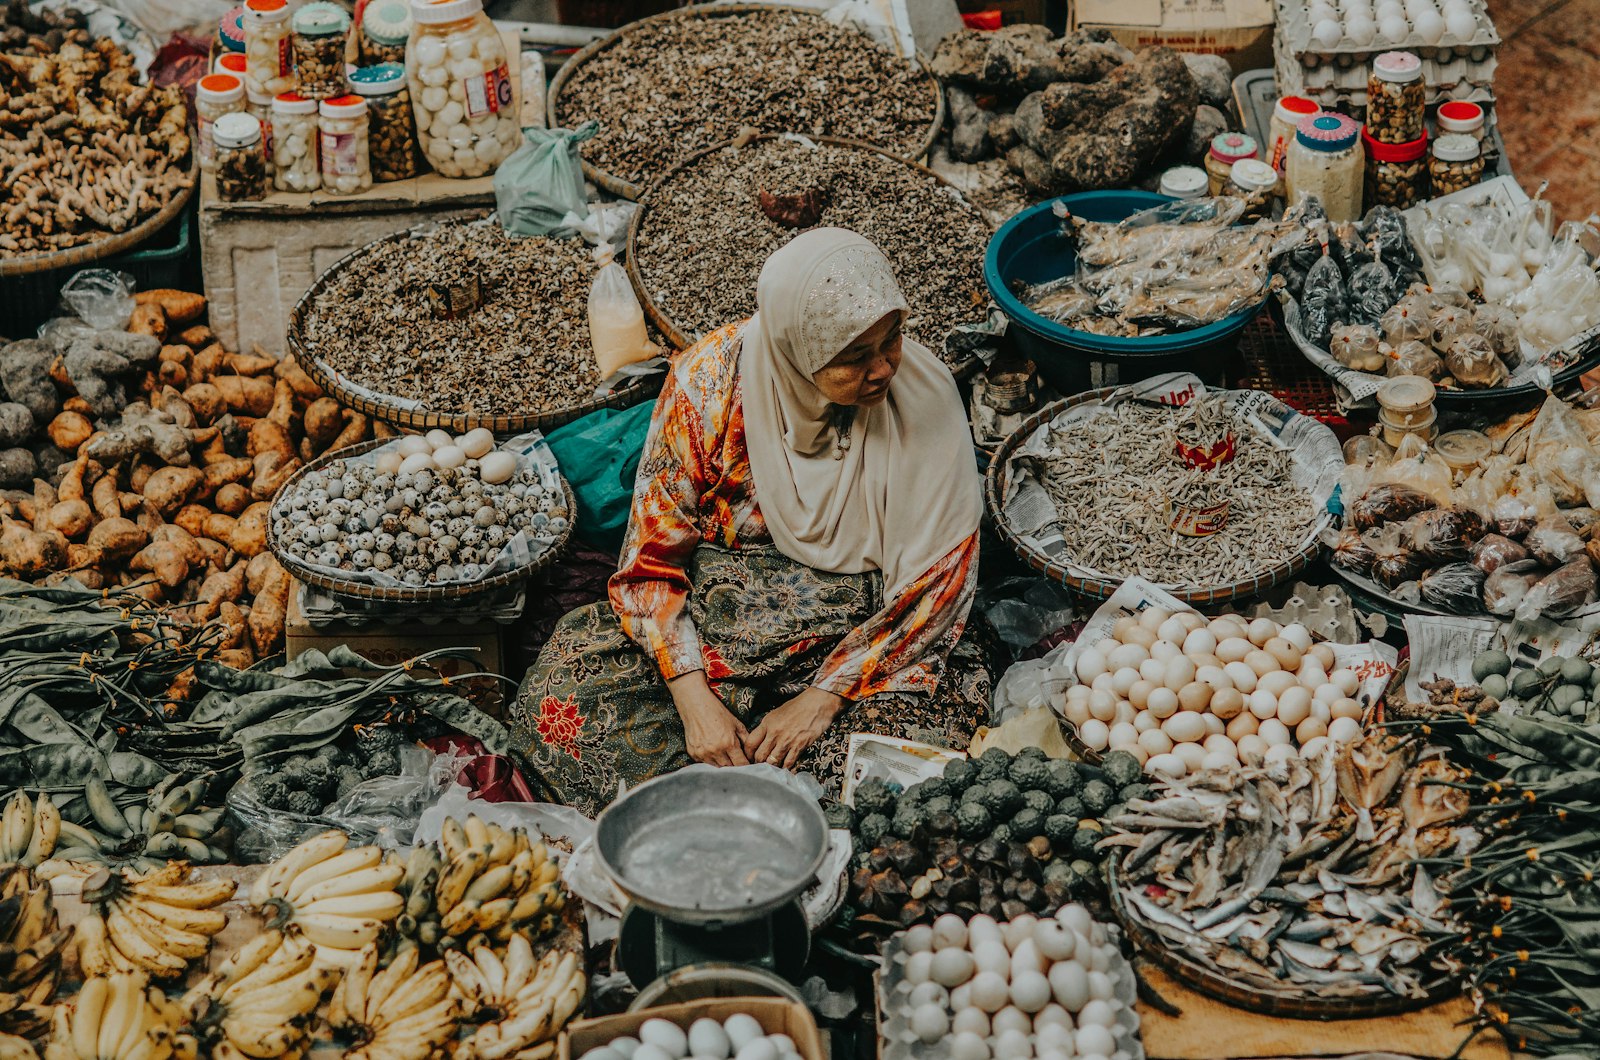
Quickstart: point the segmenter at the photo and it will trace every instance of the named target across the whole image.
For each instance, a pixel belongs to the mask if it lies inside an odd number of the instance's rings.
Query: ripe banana
[[[49,1003],[53,1000],[62,975],[62,960],[72,933],[59,927],[49,884],[20,863],[0,867],[0,1036],[36,1037],[46,1032],[52,1023]]]
[[[85,880],[81,896],[91,908],[77,925],[80,963],[126,971],[142,971],[158,978],[176,978],[186,973],[189,962],[207,955],[211,939],[225,928],[228,916],[217,907],[232,896],[236,885],[226,880],[189,882],[190,866],[184,862],[173,862],[143,875],[102,869]]]
[[[377,972],[377,947],[371,944],[363,949],[332,996],[328,1016],[331,1025],[350,1031],[358,1046],[345,1054],[347,1060],[425,1060],[454,1035],[460,1007],[450,993],[451,979],[441,960],[418,968],[415,948],[407,948],[383,972]]]
[[[404,910],[405,898],[394,889],[404,878],[405,867],[397,861],[385,861],[377,846],[346,849],[347,836],[334,829],[309,838],[267,868],[252,887],[251,900],[268,918],[270,927],[293,925],[316,947],[319,963],[346,968],[363,946],[376,941]]]
[[[187,993],[180,1004],[196,1030],[200,1055],[218,1060],[302,1056],[309,1043],[307,1026],[337,973],[316,963],[314,946],[291,927],[286,931],[270,930],[255,938]]]
[[[46,1060],[166,1060],[174,1055],[177,1010],[140,973],[116,973],[87,979],[74,1005],[58,1005],[54,1016],[52,1038],[45,1051]]]
[[[87,825],[62,819],[58,809],[43,792],[32,811],[32,831],[19,859],[46,867],[50,878],[77,871],[62,863],[83,863],[136,870],[155,867],[166,860],[180,858],[202,864],[227,862],[232,844],[232,829],[224,823],[225,807],[205,808],[197,805],[213,775],[206,774],[179,785],[174,774],[149,793],[144,804],[118,808],[103,776],[91,774],[84,787],[82,804],[88,811]],[[4,856],[7,816],[0,811],[0,856]],[[19,792],[10,802],[20,807],[25,795]]]
[[[24,790],[19,789],[9,798],[0,814],[0,863],[18,863],[34,869],[51,857],[56,847],[63,823],[59,811],[47,793],[41,792],[36,803]]]
[[[576,952],[549,951],[535,966],[527,937],[515,934],[507,948],[507,958],[503,965],[482,946],[470,956],[454,950],[446,955],[454,992],[478,1017],[489,1019],[458,1047],[455,1060],[499,1060],[527,1055],[549,1055],[546,1050],[580,1005],[586,992],[586,974]]]

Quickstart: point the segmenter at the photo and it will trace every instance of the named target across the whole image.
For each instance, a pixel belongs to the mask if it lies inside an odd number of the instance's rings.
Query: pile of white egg
[[[932,924],[908,928],[894,957],[901,963],[898,989],[912,1038],[927,1045],[948,1038],[950,1060],[1067,1060],[1072,1057],[1129,1060],[1132,1054],[1125,1039],[1137,1029],[1137,1018],[1124,1001],[1132,992],[1119,990],[1114,969],[1122,960],[1116,945],[1082,905],[1067,905],[1050,918],[1024,916],[1003,924],[981,914],[968,921],[945,913]]]
[[[1313,0],[1306,9],[1313,42],[1327,49],[1349,44],[1361,48],[1372,46],[1463,44],[1472,40],[1477,33],[1478,23],[1471,0],[1444,0],[1442,7],[1431,0],[1381,0],[1374,6],[1371,0],[1336,0]]]
[[[516,459],[513,453],[494,450],[495,438],[487,428],[478,428],[457,437],[439,429],[430,430],[424,435],[407,435],[378,455],[375,462],[379,472],[389,474],[413,474],[419,471],[461,467],[476,460],[479,480],[491,485],[509,481],[516,469]]]
[[[685,1030],[671,1021],[660,1018],[648,1019],[641,1024],[637,1037],[620,1036],[583,1054],[580,1060],[683,1060],[687,1057],[703,1060],[781,1060],[799,1057],[794,1041],[786,1034],[766,1034],[756,1017],[745,1013],[735,1013],[722,1022],[712,1018],[697,1019]]]
[[[1362,704],[1355,698],[1361,682],[1354,670],[1335,667],[1332,646],[1315,643],[1305,625],[1229,616],[1208,620],[1199,613],[1152,608],[1116,621],[1111,636],[1081,650],[1074,663],[1077,683],[1068,688],[1057,708],[1076,728],[1080,738],[1092,751],[1123,750],[1137,757],[1149,773],[1178,777],[1206,768],[1226,768],[1244,762],[1286,760],[1298,752],[1309,757],[1328,742],[1349,743],[1361,735]]]

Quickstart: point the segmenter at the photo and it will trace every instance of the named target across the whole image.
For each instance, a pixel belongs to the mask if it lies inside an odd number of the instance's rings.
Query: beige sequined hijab
[[[979,477],[963,406],[952,374],[929,349],[905,338],[901,363],[882,405],[856,408],[847,428],[837,426],[840,417],[812,381],[813,375],[889,312],[909,309],[887,259],[873,243],[850,231],[830,227],[803,233],[768,258],[759,277],[756,313],[743,330],[740,366],[746,436],[757,501],[778,550],[807,566],[839,574],[881,570],[891,595],[915,580],[978,528],[981,511]],[[848,448],[839,448],[841,430],[848,433]]]

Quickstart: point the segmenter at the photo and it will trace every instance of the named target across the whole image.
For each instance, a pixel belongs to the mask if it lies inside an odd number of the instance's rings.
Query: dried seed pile
[[[815,14],[773,11],[721,17],[681,16],[642,26],[584,63],[564,86],[556,105],[560,126],[572,129],[589,118],[601,122],[601,132],[579,148],[588,163],[630,182],[646,183],[697,151],[733,138],[743,127],[860,139],[909,157],[919,151],[937,114],[932,77],[855,30],[836,26]]]
[[[586,245],[577,240],[507,236],[498,224],[445,223],[418,237],[377,243],[348,261],[305,313],[304,340],[309,353],[356,384],[376,392],[418,402],[426,410],[484,415],[551,413],[589,400],[599,381],[589,338],[586,301],[594,270]],[[478,308],[455,320],[435,319],[428,292],[429,284],[457,287],[476,279],[483,299]]]
[[[759,192],[789,195],[818,191],[824,203],[817,225],[851,229],[878,244],[892,262],[911,309],[905,331],[912,338],[944,356],[944,339],[955,325],[982,321],[988,300],[981,266],[990,231],[980,213],[950,188],[912,166],[869,150],[822,144],[813,149],[792,140],[766,139],[709,154],[655,190],[647,202],[636,248],[639,273],[657,308],[683,332],[694,338],[754,312],[757,278],[766,259],[801,231],[774,223],[758,205]]]
[[[1176,409],[1122,402],[1091,418],[1053,429],[1042,482],[1056,507],[1067,556],[1077,565],[1120,579],[1136,574],[1159,584],[1186,587],[1217,587],[1249,579],[1303,549],[1316,517],[1311,493],[1294,482],[1290,454],[1232,415],[1219,394]],[[1208,537],[1186,537],[1170,528],[1168,498],[1192,497],[1199,493],[1230,501],[1226,528]],[[1175,442],[1208,447],[1230,432],[1238,438],[1236,458],[1208,472],[1193,468],[1177,456]]]

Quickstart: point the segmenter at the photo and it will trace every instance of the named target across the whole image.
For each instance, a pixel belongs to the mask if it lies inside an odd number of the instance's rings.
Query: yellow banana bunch
[[[486,945],[505,946],[517,933],[541,935],[553,930],[567,897],[559,878],[559,868],[542,841],[532,841],[523,828],[508,830],[473,815],[462,822],[446,818],[438,846],[420,845],[412,851],[405,879],[406,906],[396,925],[403,936],[442,951]]]
[[[227,915],[217,907],[232,897],[236,885],[231,880],[190,881],[191,867],[187,862],[175,861],[143,874],[100,869],[83,882],[82,898],[91,907],[75,927],[80,963],[86,975],[106,975],[112,972],[142,972],[157,978],[176,978],[185,975],[191,961],[206,957],[213,939],[227,924]]]
[[[251,888],[250,899],[268,918],[270,928],[292,925],[316,948],[318,962],[344,968],[353,963],[365,946],[376,941],[403,911],[405,901],[395,889],[405,874],[405,865],[384,858],[378,846],[347,847],[348,837],[341,831],[331,830],[309,838],[267,867]]]
[[[330,1002],[328,1019],[332,1026],[352,1032],[358,1046],[345,1053],[346,1060],[426,1060],[454,1036],[459,1018],[459,1004],[451,995],[451,979],[441,960],[420,967],[417,947],[405,946],[388,966],[379,971],[377,945],[367,945],[346,972]]]
[[[45,1060],[166,1060],[177,1053],[176,1010],[144,974],[119,972],[106,976],[89,976],[72,1004],[60,1004],[55,1009],[52,1037],[45,1050]]]
[[[0,1034],[0,1060],[39,1060],[38,1054],[31,1042],[24,1038],[8,1034]]]
[[[451,973],[452,988],[475,1018],[488,1020],[457,1048],[454,1060],[545,1060],[554,1053],[556,1036],[575,1012],[585,997],[587,977],[578,953],[552,950],[536,963],[526,936],[515,935],[507,946],[504,962],[487,946],[480,946],[467,953],[449,950],[444,957]]]
[[[62,823],[61,815],[47,793],[41,792],[36,803],[23,789],[17,789],[0,812],[0,862],[21,864],[34,869],[51,857],[57,845]]]
[[[15,864],[0,867],[0,970],[0,1033],[27,1038],[36,1037],[48,1031],[52,1016],[48,1006],[54,998],[61,977],[63,956],[72,932],[58,928],[58,921],[49,886],[26,867]],[[6,1052],[0,1048],[0,1060],[5,1060]]]
[[[219,1059],[301,1057],[309,1048],[309,1027],[324,994],[339,976],[337,971],[316,962],[317,948],[293,928],[268,931],[252,939],[185,995],[180,1005],[196,1034],[204,1057]]]

